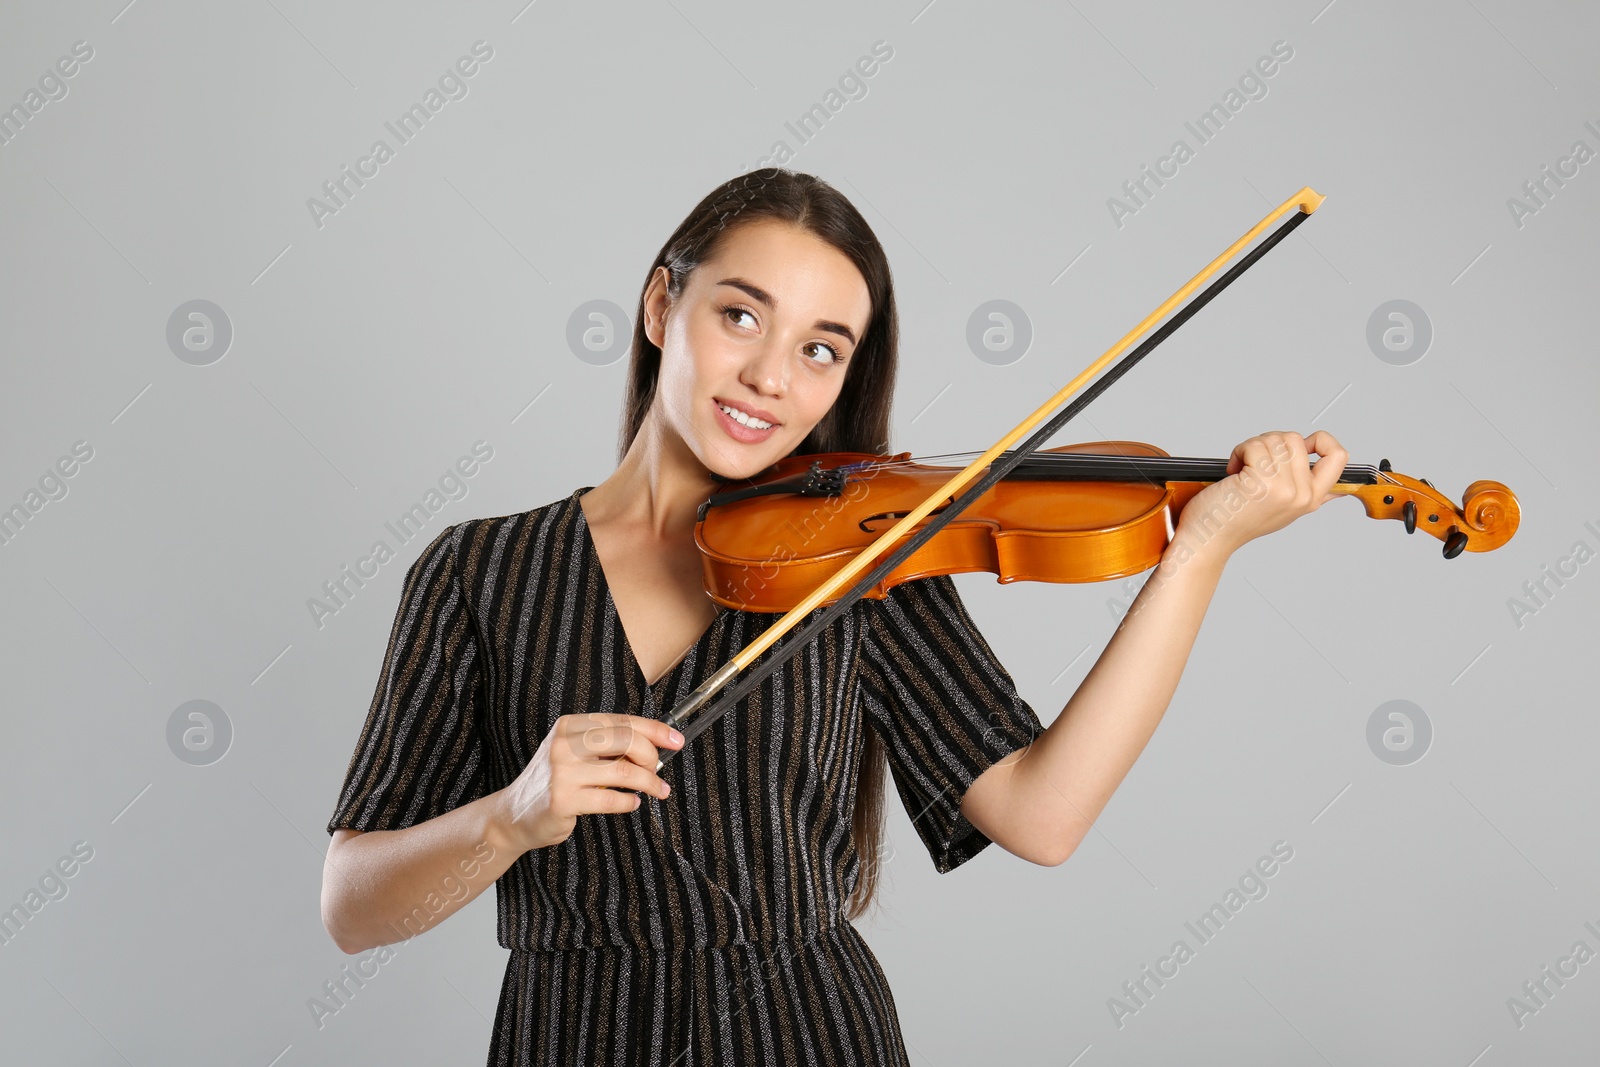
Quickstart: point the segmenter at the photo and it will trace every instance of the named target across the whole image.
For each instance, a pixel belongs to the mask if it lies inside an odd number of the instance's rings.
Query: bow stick
[[[749,644],[671,710],[666,720],[684,734],[685,745],[713,724],[772,671],[797,654],[815,632],[830,623],[977,498],[1161,342],[1317,209],[1325,198],[1306,186],[1262,219],[1040,407],[913,509]],[[994,460],[1045,419],[1281,217],[1298,209],[1297,213],[1177,314],[1086,392],[997,464]],[[686,726],[685,717],[698,712],[792,628],[887,550],[890,556],[802,629],[757,670],[746,676]],[[985,466],[990,469],[968,493],[954,499],[930,523],[892,551],[889,547],[936,508],[939,502],[958,494]],[[670,749],[656,764],[657,774],[674,753]]]

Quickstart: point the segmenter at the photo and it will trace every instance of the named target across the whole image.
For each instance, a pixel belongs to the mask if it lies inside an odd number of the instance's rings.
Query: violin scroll
[[[1468,544],[1469,551],[1487,551],[1505,544],[1514,534],[1520,522],[1520,507],[1514,493],[1504,484],[1490,480],[1478,480],[1470,484],[1463,495],[1463,511],[1467,522],[1482,533],[1477,544]]]
[[[1427,481],[1392,472],[1386,459],[1380,464],[1376,483],[1345,487],[1360,498],[1369,517],[1401,520],[1409,534],[1420,530],[1443,541],[1443,556],[1451,560],[1463,551],[1486,552],[1506,544],[1516,532],[1520,519],[1520,507],[1514,493],[1504,484],[1490,480],[1478,480],[1469,485],[1463,495],[1460,509]]]

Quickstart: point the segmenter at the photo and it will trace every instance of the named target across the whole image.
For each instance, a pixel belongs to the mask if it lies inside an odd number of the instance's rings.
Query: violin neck
[[[1222,459],[1057,452],[1037,452],[1030,455],[1015,467],[1006,477],[1022,480],[1120,481],[1153,483],[1180,482],[1211,483],[1227,478],[1228,459]],[[1375,468],[1347,465],[1336,484],[1354,486],[1375,484],[1377,480]]]

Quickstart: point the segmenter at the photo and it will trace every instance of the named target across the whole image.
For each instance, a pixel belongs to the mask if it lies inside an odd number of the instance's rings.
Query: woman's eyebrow
[[[726,278],[715,284],[731,286],[742,290],[755,300],[775,310],[778,306],[777,300],[770,294],[752,283],[740,278]],[[856,336],[849,326],[840,323],[818,319],[812,328],[837,334],[846,338],[854,346],[857,342]]]

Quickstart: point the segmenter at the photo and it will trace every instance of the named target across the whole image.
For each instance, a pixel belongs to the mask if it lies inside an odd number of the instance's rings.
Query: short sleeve
[[[860,699],[867,720],[885,742],[890,770],[907,811],[938,872],[945,873],[967,861],[992,842],[961,815],[960,802],[967,788],[988,767],[1035,740],[1044,727],[974,624],[948,575],[939,575],[894,585],[884,600],[863,600],[867,616],[859,663]]]
[[[430,819],[485,795],[479,717],[486,703],[482,650],[455,563],[459,525],[444,529],[408,568],[377,686],[327,832],[344,827],[361,831],[401,829]]]

